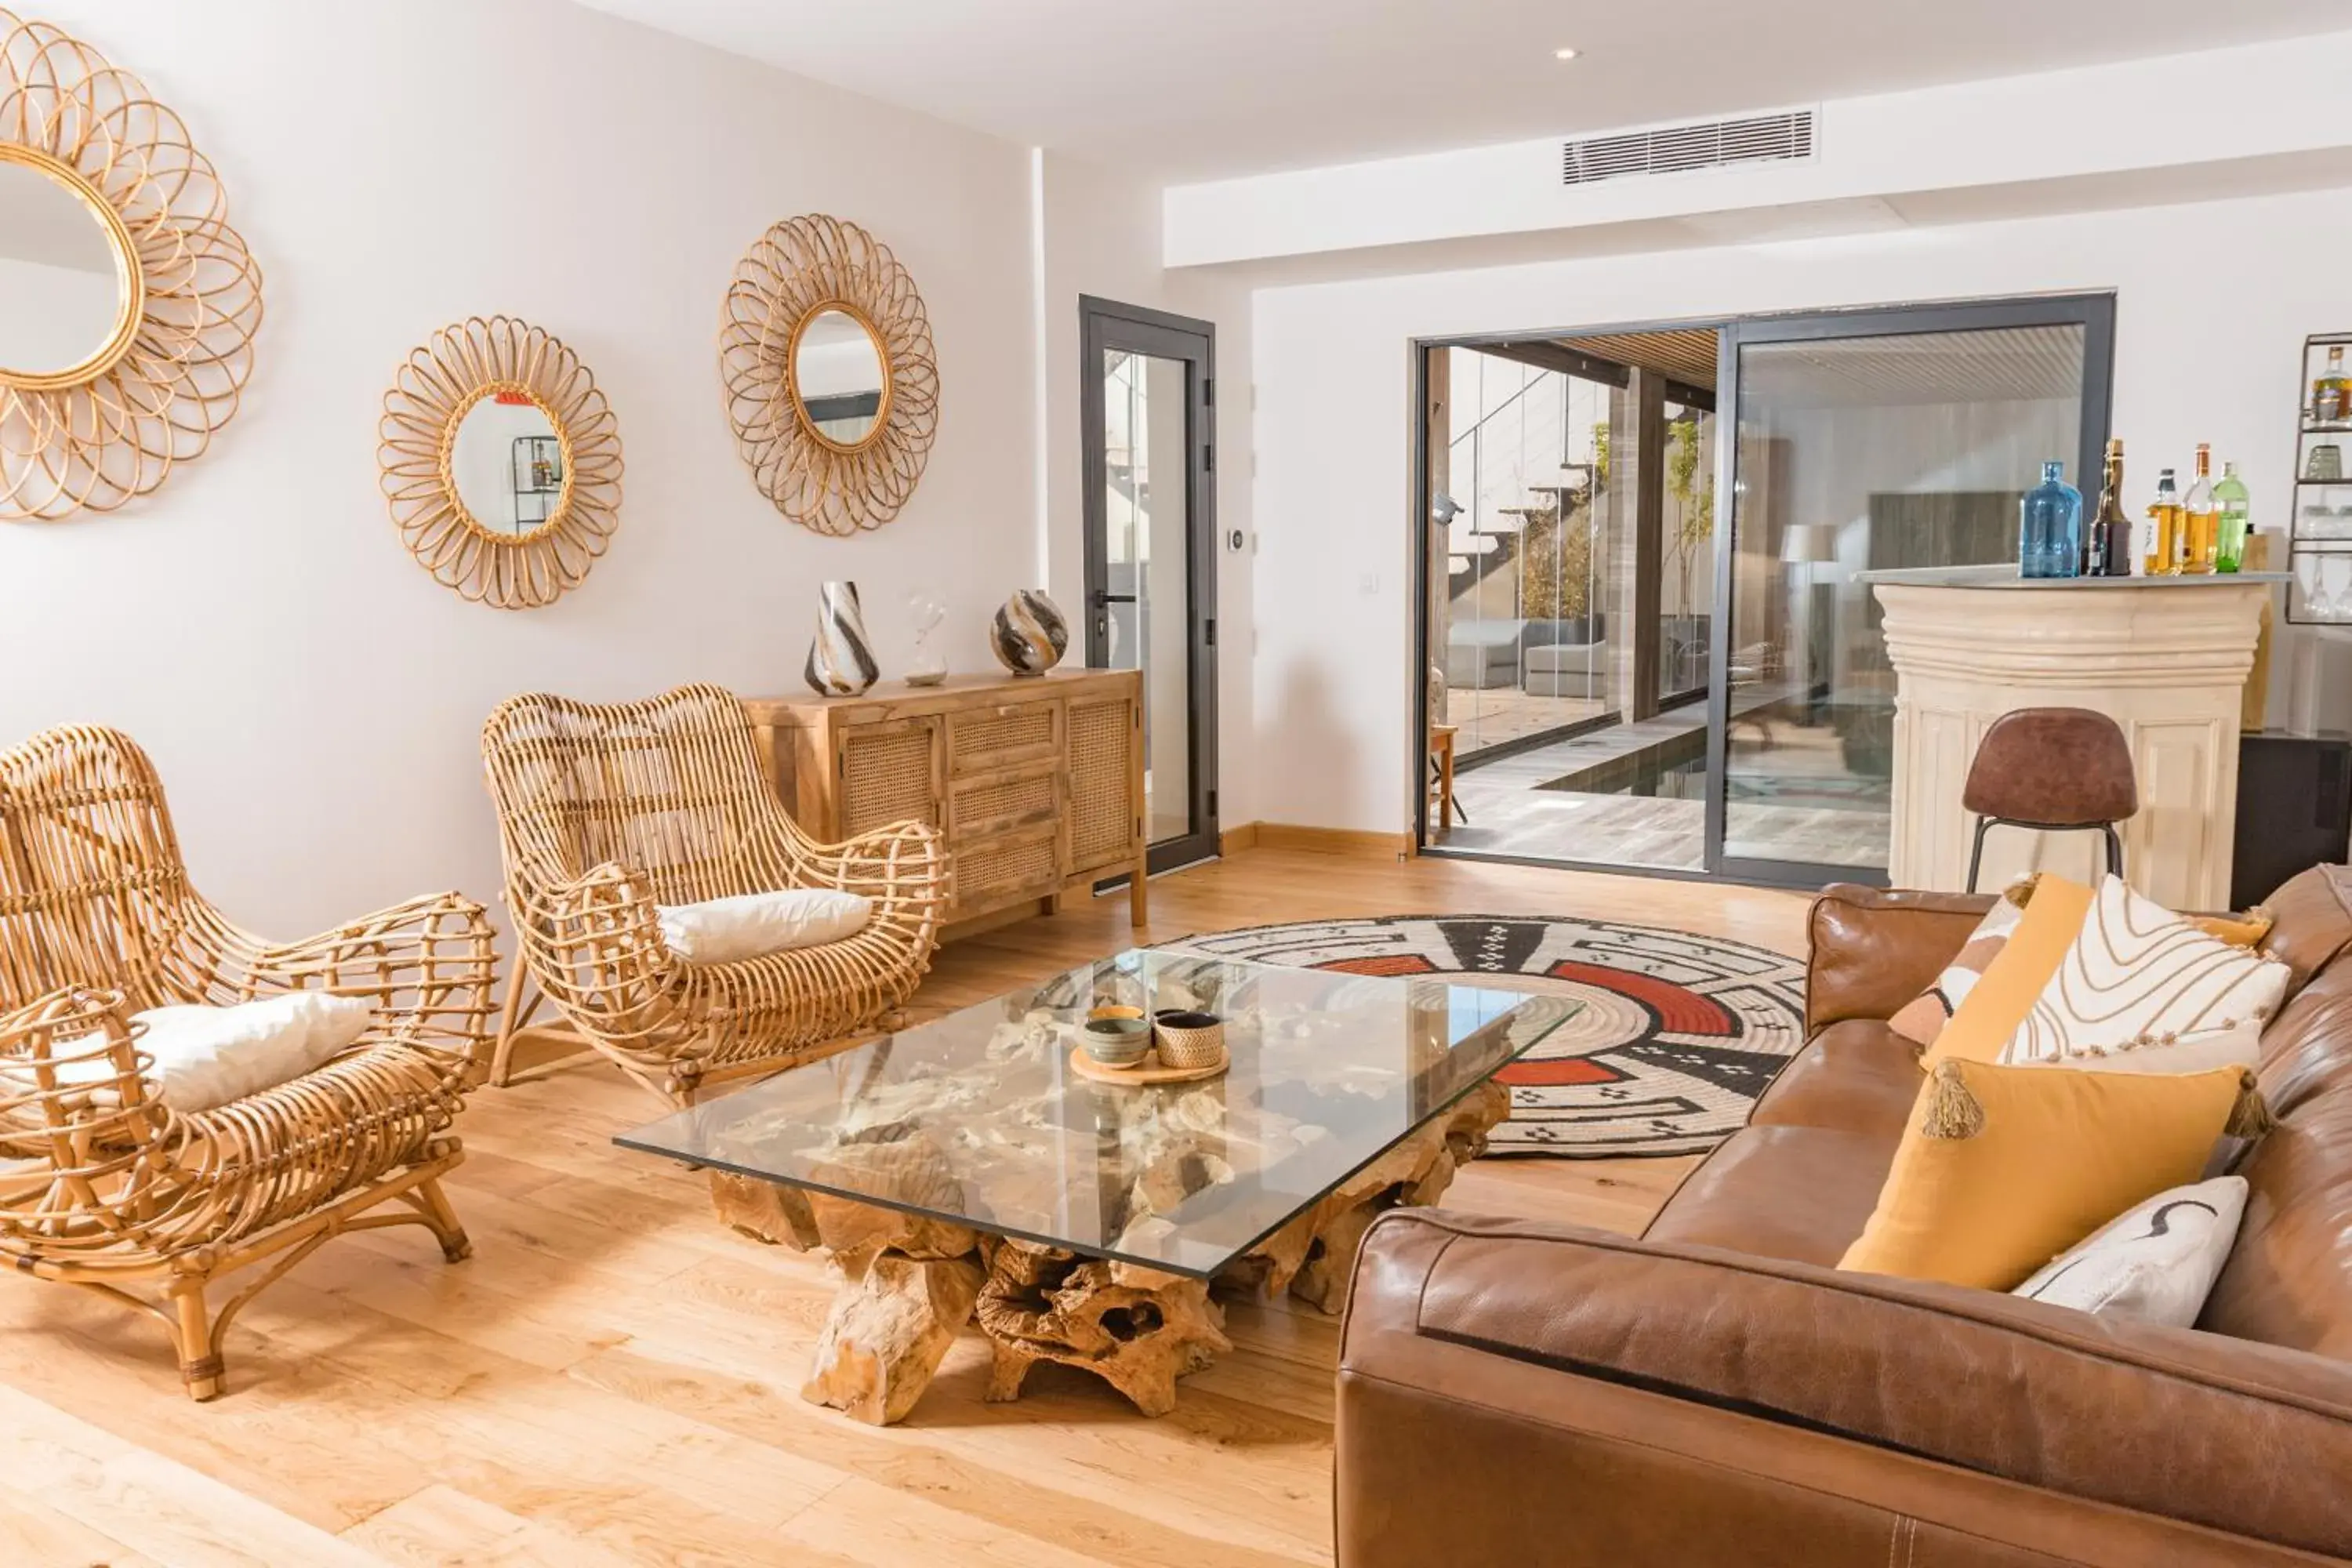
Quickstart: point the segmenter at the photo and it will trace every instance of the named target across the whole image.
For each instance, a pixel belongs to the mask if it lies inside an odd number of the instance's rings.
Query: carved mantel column
[[[2023,582],[2010,566],[1867,573],[1883,606],[1885,644],[1897,678],[1890,875],[1894,886],[1953,890],[1964,888],[1973,819],[1959,806],[1963,783],[1987,727],[2003,713],[2028,706],[2091,708],[2115,719],[2131,741],[2141,810],[2124,828],[2126,879],[2142,893],[2174,910],[2218,910],[2227,904],[2236,797],[2242,691],[2253,663],[2263,607],[2284,574]],[[1995,890],[2023,871],[2045,868],[2088,881],[2101,870],[2098,836],[1996,828],[1988,839],[1979,889]]]

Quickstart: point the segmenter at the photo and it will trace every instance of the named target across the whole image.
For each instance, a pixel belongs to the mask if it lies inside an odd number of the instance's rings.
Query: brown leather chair
[[[1969,891],[1976,890],[1985,835],[1991,826],[2002,825],[2044,831],[2100,830],[2105,837],[2107,871],[2122,875],[2122,846],[2115,826],[2137,812],[2135,770],[2128,741],[2112,718],[2087,709],[2024,708],[2003,715],[1988,729],[1963,788],[1962,807],[1978,816],[1967,882]]]

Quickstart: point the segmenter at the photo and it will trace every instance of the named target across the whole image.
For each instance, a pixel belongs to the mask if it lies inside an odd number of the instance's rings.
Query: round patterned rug
[[[1381,917],[1271,925],[1188,938],[1167,946],[1242,960],[1393,976],[1439,975],[1574,996],[1585,1005],[1576,1017],[1496,1078],[1510,1092],[1512,1115],[1491,1137],[1489,1152],[1572,1157],[1674,1155],[1707,1152],[1745,1124],[1751,1107],[1803,1040],[1802,961],[1750,945],[1654,927],[1600,921],[1514,916],[1447,915]]]

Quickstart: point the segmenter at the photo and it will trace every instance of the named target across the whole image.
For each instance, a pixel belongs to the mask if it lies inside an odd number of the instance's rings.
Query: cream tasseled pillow
[[[2000,1060],[2007,1065],[2088,1066],[2105,1071],[2184,1072],[2256,1063],[2261,1028],[2279,1005],[2291,975],[2287,966],[2222,941],[2134,891],[2118,878],[2102,879],[2072,945],[2001,1051]]]
[[[865,928],[872,917],[872,900],[835,889],[785,889],[741,895],[683,906],[656,906],[656,914],[665,942],[677,955],[696,963],[737,963],[774,952],[824,944],[847,939]]]

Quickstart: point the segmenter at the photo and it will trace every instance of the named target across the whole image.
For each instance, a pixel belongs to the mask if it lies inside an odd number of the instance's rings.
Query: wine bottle
[[[2250,530],[2250,499],[2248,490],[2237,473],[2235,462],[2225,462],[2223,475],[2212,487],[2218,515],[2216,571],[2234,574],[2242,570]]]
[[[2160,471],[2155,500],[2148,510],[2152,529],[2149,552],[2145,565],[2147,575],[2173,575],[2180,574],[2180,548],[2182,541],[2181,510],[2174,469],[2165,468]]]
[[[2210,574],[2214,571],[2218,542],[2218,516],[2210,475],[2210,443],[2200,443],[2196,449],[2194,478],[2181,505],[2182,527],[2180,570],[2190,574]]]
[[[2100,496],[2096,512],[2089,527],[2084,571],[2085,575],[2124,577],[2131,575],[2132,523],[2122,508],[2124,445],[2120,438],[2111,438],[2106,444]]]
[[[2343,344],[2335,344],[2328,347],[2326,368],[2313,382],[2310,415],[2313,423],[2324,425],[2339,425],[2352,420],[2352,376],[2346,373]]]

